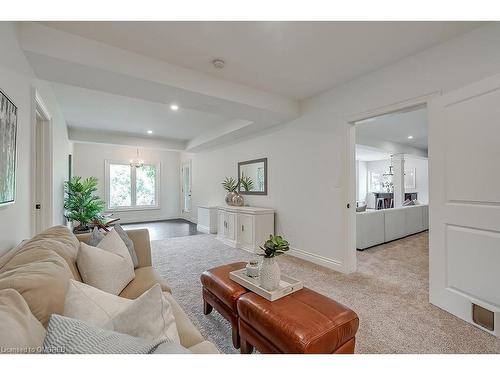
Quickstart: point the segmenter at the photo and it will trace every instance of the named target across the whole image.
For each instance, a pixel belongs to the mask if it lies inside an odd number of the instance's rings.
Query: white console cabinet
[[[229,246],[252,252],[258,252],[260,246],[268,239],[270,234],[274,234],[274,209],[245,206],[241,207],[225,206],[218,206],[218,231],[217,238]]]
[[[209,233],[213,234],[217,233],[218,219],[218,210],[216,206],[198,206],[198,212],[197,231],[204,233]]]

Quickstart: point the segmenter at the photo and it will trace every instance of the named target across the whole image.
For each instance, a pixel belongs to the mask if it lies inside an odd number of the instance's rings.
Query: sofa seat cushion
[[[0,290],[10,288],[17,290],[25,300],[36,318],[46,327],[51,314],[55,313],[62,314],[64,307],[64,302],[69,280],[74,278],[65,260],[55,252],[42,247],[35,247],[27,251],[22,251],[18,253],[7,262],[0,272]]]
[[[219,354],[219,352],[216,346],[212,343],[208,341],[204,341],[200,343],[195,345],[188,348],[191,353],[196,354]]]
[[[119,296],[124,298],[133,299],[138,297],[147,290],[156,284],[160,285],[163,291],[171,292],[170,288],[162,278],[156,272],[153,267],[141,267],[136,269],[135,270],[135,277],[122,291]]]
[[[45,337],[45,330],[42,325],[31,312],[29,307],[21,295],[15,289],[4,289],[0,291],[0,348],[7,352],[12,354],[39,353]]]

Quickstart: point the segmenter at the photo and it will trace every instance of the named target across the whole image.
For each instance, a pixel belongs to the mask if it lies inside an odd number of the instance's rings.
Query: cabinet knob
[[[244,231],[244,225],[242,225],[242,231]]]

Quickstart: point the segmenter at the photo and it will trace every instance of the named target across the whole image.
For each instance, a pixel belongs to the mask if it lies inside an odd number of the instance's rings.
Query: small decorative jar
[[[256,260],[251,260],[246,266],[246,272],[247,276],[254,278],[259,277],[259,262]]]

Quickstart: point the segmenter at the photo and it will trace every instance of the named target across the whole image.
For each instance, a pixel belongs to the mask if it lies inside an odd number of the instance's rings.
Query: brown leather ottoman
[[[303,289],[278,300],[271,302],[254,293],[246,293],[238,299],[237,304],[239,319],[239,330],[241,345],[241,353],[251,353],[254,347],[262,353],[354,353],[355,337],[359,323],[359,319],[355,312],[329,298],[304,287]]]
[[[212,307],[214,308],[231,323],[232,329],[232,340],[235,348],[239,348],[240,344],[238,323],[237,300],[244,294],[249,291],[242,286],[229,279],[229,272],[245,268],[246,262],[238,262],[210,269],[202,273],[201,278],[203,297],[203,304],[204,314],[207,315],[212,311]]]

